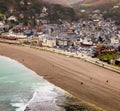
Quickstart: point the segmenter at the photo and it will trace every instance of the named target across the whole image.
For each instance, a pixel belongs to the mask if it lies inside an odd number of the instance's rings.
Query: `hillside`
[[[87,13],[86,12],[83,16],[85,17],[90,14],[89,13],[90,11],[98,9],[103,11],[101,12],[107,12],[104,14],[104,18],[106,18],[110,17],[117,21],[118,22],[120,16],[120,12],[117,10],[120,10],[120,8],[119,9],[113,9],[114,6],[120,6],[120,0],[31,0],[31,2],[28,1],[30,0],[22,0],[25,2],[23,3],[19,1],[21,0],[0,0],[0,20],[1,20],[3,15],[6,15],[6,17],[10,17],[12,15],[16,16],[19,21],[24,22],[24,24],[28,24],[28,22],[35,24],[36,17],[38,19],[40,19],[40,15],[44,6],[47,7],[47,17],[46,17],[50,22],[51,23],[55,23],[59,21],[57,20],[66,20],[71,21],[76,20],[80,17],[81,13],[81,10],[85,9]]]
[[[110,18],[114,20],[115,20],[116,24],[120,25],[120,18],[119,20],[120,16],[120,10],[119,12],[120,8],[120,0],[83,0],[83,1],[76,4],[73,4],[73,7],[75,11],[79,16],[80,14],[80,17],[85,17],[86,19],[88,14],[94,10],[100,10],[102,12],[104,19]],[[83,14],[81,11],[81,10],[86,10]]]
[[[74,11],[71,7],[67,7],[57,4],[50,4],[47,2],[45,2],[41,0],[31,0],[31,2],[28,1],[30,0],[25,0],[22,2],[17,2],[20,0],[0,0],[0,15],[6,15],[8,17],[12,15],[16,16],[18,20],[23,22],[24,20],[24,24],[28,24],[27,23],[32,21],[33,23],[31,24],[35,24],[34,23],[36,19],[40,19],[40,16],[45,15],[43,14],[41,15],[43,7],[47,7],[47,14],[46,19],[50,21],[51,22],[56,22],[60,19],[65,20],[74,20],[76,15]],[[0,18],[1,20],[1,16]]]

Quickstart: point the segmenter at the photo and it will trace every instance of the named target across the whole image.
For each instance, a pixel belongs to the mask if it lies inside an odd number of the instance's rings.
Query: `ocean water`
[[[26,108],[30,111],[64,111],[64,108],[60,107],[56,105],[56,101],[58,101],[57,97],[58,98],[62,96],[64,97],[64,91],[56,87],[39,76],[34,72],[18,62],[13,60],[6,57],[0,56],[0,111],[24,111]]]

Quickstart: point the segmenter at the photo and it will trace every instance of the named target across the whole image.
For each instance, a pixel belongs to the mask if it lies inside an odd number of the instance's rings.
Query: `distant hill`
[[[43,0],[43,1],[51,3],[56,4],[64,5],[65,6],[73,4],[78,3],[84,0]]]
[[[111,8],[111,6],[116,5],[118,3],[120,3],[120,0],[42,0],[48,3],[55,4],[59,4],[65,6],[70,6],[74,8],[75,9],[89,8],[98,9],[96,8],[102,9],[103,8],[104,9]]]
[[[74,4],[75,9],[76,8],[90,8],[88,7],[93,8],[101,8],[102,10],[103,7],[110,8],[111,6],[116,4],[120,2],[120,0],[84,0],[76,4]]]
[[[87,6],[87,5],[92,6],[98,5],[102,5],[107,3],[116,2],[120,1],[120,0],[42,0],[49,3],[58,4],[64,5],[68,5],[73,4],[71,5],[75,4],[79,4]]]

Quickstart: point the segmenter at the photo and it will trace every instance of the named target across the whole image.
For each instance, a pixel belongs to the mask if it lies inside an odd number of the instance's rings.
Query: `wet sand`
[[[114,72],[84,61],[84,60],[79,59],[71,58],[57,54],[44,51],[41,51],[37,50],[27,47],[4,44],[0,43],[0,53],[1,55],[9,57],[16,60],[20,62],[37,73],[38,74],[57,86],[67,91],[78,98],[80,98],[84,100],[97,105],[100,107],[109,111],[120,111],[120,76],[119,74]]]

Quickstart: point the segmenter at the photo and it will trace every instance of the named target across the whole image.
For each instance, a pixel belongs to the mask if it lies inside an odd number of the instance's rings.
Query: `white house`
[[[91,46],[93,45],[93,43],[91,39],[92,38],[84,38],[82,42],[81,43],[82,45],[86,45]]]
[[[112,44],[119,44],[120,42],[120,40],[119,39],[115,37],[116,38],[111,38],[110,40]]]

